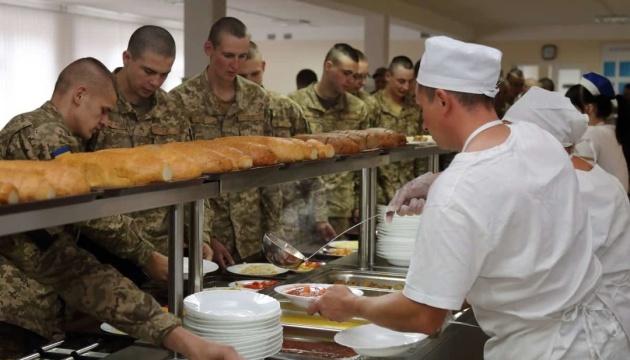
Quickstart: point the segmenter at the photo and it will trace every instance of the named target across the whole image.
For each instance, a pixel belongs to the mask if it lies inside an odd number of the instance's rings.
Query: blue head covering
[[[591,73],[584,74],[580,80],[579,84],[585,88],[594,96],[602,96],[606,98],[611,99],[615,98],[615,92],[613,87],[610,81],[605,77],[599,74],[593,72],[589,72]]]

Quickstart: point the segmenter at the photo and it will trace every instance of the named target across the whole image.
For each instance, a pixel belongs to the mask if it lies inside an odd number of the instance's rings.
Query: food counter
[[[120,190],[93,191],[88,195],[0,207],[0,236],[47,227],[71,223],[117,214],[165,206],[171,206],[169,243],[170,247],[169,265],[170,273],[168,297],[169,311],[181,316],[184,293],[182,267],[184,220],[184,205],[190,203],[193,208],[190,221],[192,225],[190,273],[188,293],[196,292],[207,286],[223,286],[237,277],[231,275],[209,276],[201,282],[201,227],[203,216],[203,199],[217,196],[223,193],[242,191],[249,188],[275,184],[345,171],[362,170],[361,218],[366,219],[376,213],[376,167],[394,162],[423,157],[429,157],[432,170],[437,170],[439,154],[446,153],[434,146],[408,145],[400,148],[366,151],[358,154],[337,156],[331,159],[282,164],[217,175],[207,175],[194,180],[144,186]],[[374,223],[362,225],[361,232],[364,241],[360,244],[358,253],[333,262],[310,273],[285,275],[278,278],[283,282],[315,281],[332,282],[350,279],[359,281],[373,279],[389,281],[399,289],[403,281],[405,269],[381,263],[375,256]],[[287,341],[320,339],[322,344],[330,344],[335,331],[327,330],[307,325],[305,326],[285,326]],[[164,351],[138,343],[108,357],[113,359],[136,358],[164,358]],[[461,334],[479,329],[451,325],[437,338],[423,340],[421,348],[429,355],[446,339],[459,338]],[[280,353],[275,359],[312,359],[304,354]],[[390,290],[384,289],[370,289],[365,295],[377,295]],[[271,290],[263,290],[275,297]],[[372,272],[377,267],[380,273]]]

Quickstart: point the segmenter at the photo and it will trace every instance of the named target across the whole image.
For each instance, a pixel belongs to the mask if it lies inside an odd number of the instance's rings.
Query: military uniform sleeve
[[[261,206],[263,219],[265,219],[265,224],[264,231],[267,232],[282,233],[282,228],[281,215],[283,207],[282,194],[279,186],[267,186],[269,187],[260,188],[261,198]]]
[[[99,245],[113,254],[123,259],[130,260],[142,267],[147,263],[155,249],[154,245],[149,242],[144,240],[140,234],[139,224],[132,217],[125,215],[117,215],[108,217],[90,220],[83,223],[78,224],[80,231],[92,242]]]
[[[100,321],[105,321],[135,337],[160,345],[167,334],[180,324],[173,315],[162,311],[159,304],[149,295],[139,289],[128,279],[123,276],[110,266],[102,264],[87,252],[77,247],[71,235],[66,232],[54,235],[50,247],[38,247],[27,235],[20,235],[0,238],[0,253],[29,276],[43,284],[53,287],[68,305],[78,310],[93,316]]]

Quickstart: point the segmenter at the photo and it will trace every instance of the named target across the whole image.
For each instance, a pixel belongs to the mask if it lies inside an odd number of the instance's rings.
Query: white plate
[[[320,288],[327,288],[333,286],[333,284],[304,283],[299,284],[291,284],[279,286],[273,289],[278,293],[284,296],[290,300],[293,304],[301,308],[306,309],[313,302],[318,298],[318,296],[310,297],[295,295],[287,294],[287,290],[288,291],[295,288],[305,287],[306,286]],[[350,289],[354,294],[358,296],[362,296],[364,294],[361,290],[351,287]]]
[[[341,345],[346,346],[351,348],[360,355],[368,356],[383,357],[395,356],[403,353],[414,347],[418,343],[429,335],[418,333],[407,333],[399,332],[388,329],[372,324],[367,324],[344,330],[336,334],[334,337],[335,342]]]
[[[203,260],[203,272],[204,276],[205,274],[213,272],[219,269],[219,265],[211,261],[204,259]],[[184,256],[183,261],[183,270],[184,278],[188,278],[189,264],[189,258]]]
[[[288,272],[288,269],[281,268],[269,263],[245,263],[241,264],[233,265],[227,268],[227,271],[236,274],[250,276],[273,276],[281,274]],[[254,271],[259,270],[261,271]]]
[[[116,328],[109,324],[104,322],[105,323],[101,323],[100,328],[103,331],[112,334],[119,335],[123,335],[127,336],[128,334]]]
[[[358,241],[356,240],[343,240],[339,241],[334,241],[327,245],[334,248],[340,248],[347,249],[358,250]]]
[[[184,309],[186,312],[206,320],[241,321],[255,321],[268,319],[279,315],[280,311],[280,303],[275,299],[269,296],[262,294],[248,291],[236,290],[219,290],[215,291],[205,291],[187,296],[184,300]]]

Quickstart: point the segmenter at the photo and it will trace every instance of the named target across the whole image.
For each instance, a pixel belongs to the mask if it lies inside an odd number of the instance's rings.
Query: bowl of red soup
[[[311,283],[309,284],[302,283],[298,284],[291,284],[279,286],[273,290],[290,300],[293,304],[301,308],[307,308],[313,302],[320,297],[324,295],[329,287],[334,286],[331,284],[319,284]],[[349,288],[356,296],[362,296],[363,292],[359,289]]]

